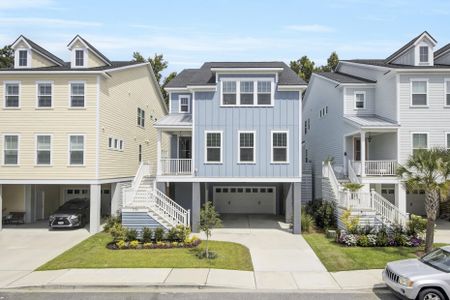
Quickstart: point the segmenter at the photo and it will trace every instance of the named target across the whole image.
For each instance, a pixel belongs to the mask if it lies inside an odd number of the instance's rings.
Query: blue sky
[[[305,1],[275,0],[235,1],[231,0],[199,1],[194,0],[148,1],[116,1],[80,0],[74,1],[40,0],[0,0],[0,45],[9,44],[21,33],[66,60],[70,57],[65,46],[78,32],[112,60],[129,60],[133,51],[139,51],[146,57],[161,52],[169,62],[169,71],[179,71],[184,68],[199,67],[203,61],[234,61],[281,60],[286,62],[307,55],[319,64],[324,63],[331,52],[336,50],[341,59],[362,58],[384,58],[424,30],[429,31],[439,42],[438,47],[450,42],[450,0],[417,1],[413,0],[325,0]]]

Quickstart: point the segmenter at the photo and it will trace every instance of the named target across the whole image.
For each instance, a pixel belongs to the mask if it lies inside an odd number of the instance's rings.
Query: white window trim
[[[204,135],[204,164],[223,164],[223,131],[217,130],[205,130]],[[210,133],[219,133],[220,135],[220,141],[221,145],[220,150],[220,161],[218,162],[212,161],[208,161],[207,158],[207,148],[208,150],[207,141],[207,135]]]
[[[450,132],[445,132],[445,149],[450,150],[450,148],[448,146],[448,140],[449,142],[448,138],[448,135],[450,135]]]
[[[430,141],[429,140],[429,133],[427,132],[411,132],[411,137],[410,135],[411,143],[411,150],[410,152],[412,156],[414,150],[413,145],[413,136],[416,134],[425,134],[427,137],[427,145],[425,149],[429,149],[429,145]]]
[[[418,50],[420,51],[418,51],[419,53],[418,54],[419,64],[429,64],[430,60],[430,47],[427,45],[419,45]],[[422,48],[427,48],[427,60],[425,61],[421,61],[421,52],[420,52]]]
[[[21,135],[18,133],[11,133],[7,132],[9,133],[3,133],[2,136],[2,166],[9,167],[19,167],[20,165],[20,147]],[[5,136],[18,136],[18,141],[17,160],[17,164],[5,164],[5,154],[4,156],[5,148]]]
[[[69,109],[75,109],[73,110],[79,109],[84,110],[82,109],[86,109],[87,105],[86,90],[87,88],[86,81],[70,81],[68,82],[69,94],[68,105]],[[84,106],[82,107],[73,107],[71,102],[72,90],[71,88],[72,84],[84,84]]]
[[[15,49],[14,62],[14,68],[18,69],[22,69],[31,68],[31,49],[24,48],[20,48],[16,50]],[[27,65],[25,66],[20,66],[19,63],[19,51],[27,51]]]
[[[72,133],[68,135],[67,156],[67,166],[70,167],[85,167],[86,163],[86,145],[87,141],[86,138],[86,134],[82,133]],[[83,164],[71,164],[70,161],[70,149],[71,151],[70,138],[73,136],[83,136]]]
[[[447,90],[447,85],[449,81],[450,83],[450,78],[445,78],[444,81],[444,107],[450,107],[450,105],[447,105],[447,94],[450,94],[450,90],[448,88]]]
[[[256,137],[256,131],[249,131],[246,130],[242,131],[238,131],[237,139],[238,153],[238,164],[255,164],[256,162],[256,146],[257,142]],[[240,142],[240,137],[241,133],[252,133],[253,135],[253,143],[254,141],[253,150],[253,161],[241,161],[240,158],[240,149],[241,151]]]
[[[415,108],[425,108],[429,107],[429,80],[426,78],[414,78],[410,79],[410,107]],[[423,105],[414,105],[413,102],[413,82],[426,82],[426,98],[427,104]]]
[[[21,109],[21,81],[4,81],[3,84],[3,97],[3,109],[8,110],[14,110]],[[6,104],[6,85],[8,84],[18,84],[19,88],[19,100],[18,107],[7,107]]]
[[[289,150],[289,131],[287,130],[272,130],[271,133],[271,142],[270,146],[271,150],[271,164],[288,164],[290,163]],[[273,135],[276,133],[285,133],[286,135],[286,161],[274,161],[274,156]]]
[[[273,107],[275,99],[274,100],[275,90],[275,83],[274,78],[267,77],[251,78],[232,77],[228,78],[220,78],[220,106],[223,107]],[[246,104],[244,105],[240,103],[240,81],[254,81],[253,95],[254,93],[254,101],[253,105]],[[257,97],[258,93],[257,84],[258,81],[271,81],[271,104],[258,105]],[[236,82],[236,104],[232,105],[228,105],[223,103],[223,81],[232,81]]]
[[[191,113],[191,99],[190,95],[181,95],[178,97],[179,107],[179,111],[177,112],[182,113]],[[188,110],[185,112],[181,110],[181,105],[182,107],[181,100],[183,98],[184,98],[188,99],[188,103],[187,106]]]
[[[73,48],[72,51],[72,59],[71,68],[85,68],[87,67],[88,57],[88,53],[87,48]],[[84,57],[83,65],[81,66],[76,66],[76,50],[81,50],[84,52],[83,59]]]
[[[366,101],[367,103],[366,99],[367,95],[366,96],[366,91],[355,91],[354,94],[354,110],[365,110],[366,108]],[[356,104],[357,102],[357,95],[361,95],[360,94],[364,95],[363,106],[362,108],[358,108]]]
[[[36,134],[35,135],[35,166],[44,167],[54,166],[53,165],[53,144],[54,139],[53,138],[53,134],[49,133],[38,133]],[[48,164],[38,164],[37,157],[38,147],[38,143],[37,141],[39,136],[50,136],[50,163]]]
[[[43,110],[53,109],[54,105],[54,81],[37,81],[35,82],[36,86],[36,109]],[[51,106],[49,107],[40,107],[39,104],[39,84],[50,84],[51,86]]]
[[[144,129],[145,127],[145,123],[146,119],[145,114],[145,110],[140,107],[137,107],[136,111],[137,115],[136,121],[137,127],[142,128],[140,129]],[[141,124],[142,122],[143,119],[144,121],[144,125]],[[144,117],[142,119],[142,114],[142,112]],[[141,121],[141,122],[138,122],[139,118]],[[139,110],[141,113],[141,114],[139,114]]]

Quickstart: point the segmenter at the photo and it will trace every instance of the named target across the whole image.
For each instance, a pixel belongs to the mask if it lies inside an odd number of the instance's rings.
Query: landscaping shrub
[[[151,242],[153,236],[153,232],[151,228],[149,228],[145,227],[142,232],[142,241],[145,243]]]
[[[178,233],[176,227],[172,227],[167,233],[167,240],[171,242],[179,240],[178,239]]]
[[[133,240],[129,242],[129,248],[132,249],[137,249],[139,245],[139,241],[137,240]]]
[[[126,230],[126,240],[129,241],[133,241],[137,239],[137,237],[138,233],[137,233],[136,229],[134,229],[130,228]]]
[[[316,226],[322,229],[336,228],[336,222],[335,207],[334,203],[321,200],[313,200],[308,203],[305,207],[306,213],[313,217],[314,223]]]
[[[106,222],[103,228],[105,232],[110,232],[111,229],[117,225],[121,225],[121,216],[111,216],[106,219]]]
[[[313,217],[304,211],[302,211],[301,214],[301,226],[302,232],[311,232],[312,228],[314,225],[314,221]]]
[[[127,230],[120,224],[116,223],[113,227],[108,230],[113,238],[113,241],[125,240],[126,238]]]
[[[368,234],[367,237],[368,241],[368,245],[369,247],[373,247],[377,245],[377,236],[374,234]]]
[[[427,220],[426,218],[423,218],[419,216],[412,214],[407,224],[407,233],[408,235],[416,237],[423,236],[426,230]]]
[[[164,238],[165,233],[163,228],[159,227],[155,229],[154,234],[154,238],[156,242],[159,242],[163,240]]]
[[[360,235],[359,237],[358,235],[357,241],[357,245],[361,247],[368,247],[369,245],[369,241],[367,235]]]
[[[345,227],[347,232],[351,234],[357,234],[359,229],[359,223],[360,219],[359,216],[352,216],[351,214],[351,210],[345,210],[342,214],[340,218],[341,222],[343,223]]]
[[[117,247],[117,248],[122,249],[126,249],[127,247],[127,243],[123,240],[119,240],[115,243]]]

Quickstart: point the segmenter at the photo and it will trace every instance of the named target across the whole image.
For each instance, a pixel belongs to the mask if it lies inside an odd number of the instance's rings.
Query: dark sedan
[[[49,218],[49,226],[52,230],[52,228],[82,228],[88,223],[89,219],[89,199],[85,198],[77,198],[68,201],[58,208]]]

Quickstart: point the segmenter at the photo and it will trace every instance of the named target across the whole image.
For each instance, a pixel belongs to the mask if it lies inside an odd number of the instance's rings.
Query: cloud
[[[55,26],[74,27],[78,27],[82,26],[83,27],[100,26],[103,24],[99,22],[80,21],[74,20],[59,19],[51,18],[39,18],[17,17],[12,18],[0,18],[0,25],[29,26],[27,25],[48,26]]]
[[[289,25],[285,27],[286,29],[295,31],[308,32],[321,33],[330,32],[334,32],[335,30],[334,28],[327,26],[316,24],[308,24],[306,25]]]
[[[32,8],[39,8],[51,6],[55,4],[56,3],[52,0],[4,0],[0,1],[0,10],[6,10]]]

